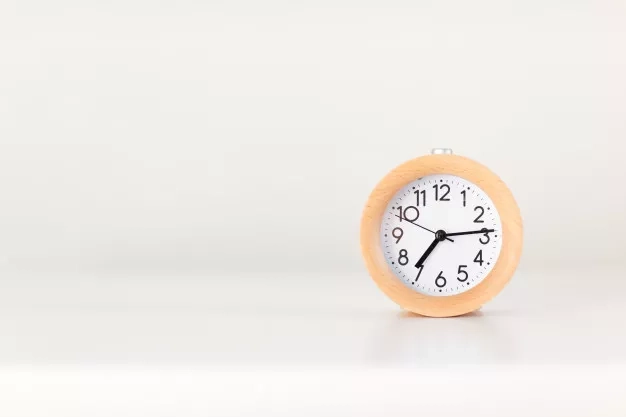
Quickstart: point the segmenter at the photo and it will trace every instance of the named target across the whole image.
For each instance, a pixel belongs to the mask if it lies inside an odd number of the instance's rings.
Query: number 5
[[[467,265],[459,265],[458,270],[458,274],[463,274],[465,275],[464,278],[457,277],[457,280],[461,282],[465,282],[468,278],[468,273],[463,269],[467,267]]]

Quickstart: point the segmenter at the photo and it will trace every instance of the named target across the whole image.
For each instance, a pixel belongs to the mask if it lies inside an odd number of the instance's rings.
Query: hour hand
[[[423,264],[428,257],[429,256],[440,241],[437,237],[436,237],[429,247],[428,247],[424,253],[415,265],[416,268],[419,268],[423,266]]]
[[[440,242],[446,239],[447,235],[444,230],[440,230],[435,233],[435,238],[434,240],[421,257],[416,264],[415,267],[418,268],[422,267],[424,262],[433,251],[439,242]]]
[[[457,236],[475,234],[483,234],[490,233],[495,231],[495,229],[487,229],[483,228],[485,229],[471,231],[459,232],[451,233],[447,233],[447,236]]]

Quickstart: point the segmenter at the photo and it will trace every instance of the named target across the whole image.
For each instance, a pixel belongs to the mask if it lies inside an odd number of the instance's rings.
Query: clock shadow
[[[406,311],[397,312],[388,318],[372,344],[371,360],[384,366],[423,367],[442,365],[480,365],[515,361],[516,356],[512,335],[506,330],[505,323],[500,320],[496,311],[485,312],[479,310],[459,316],[442,318],[433,318]]]
[[[398,319],[435,319],[439,320],[454,319],[461,319],[465,318],[468,319],[486,316],[481,310],[476,310],[471,312],[456,316],[436,318],[425,316],[415,313],[408,311],[402,311],[397,314]]]

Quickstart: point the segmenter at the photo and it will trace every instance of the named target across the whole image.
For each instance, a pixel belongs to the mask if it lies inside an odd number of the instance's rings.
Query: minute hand
[[[480,230],[462,232],[450,233],[446,233],[446,236],[458,236],[462,235],[479,234],[484,234],[488,233],[493,232],[496,230],[494,229],[484,229]]]

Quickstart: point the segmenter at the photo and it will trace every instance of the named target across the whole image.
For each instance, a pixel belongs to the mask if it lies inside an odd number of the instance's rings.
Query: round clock
[[[364,259],[371,276],[382,291],[402,308],[421,315],[436,317],[456,316],[476,310],[502,290],[515,271],[521,254],[523,235],[520,211],[509,189],[497,176],[484,166],[470,159],[455,155],[448,149],[435,149],[431,155],[416,158],[397,167],[385,176],[371,193],[363,213],[361,225],[361,246]]]

